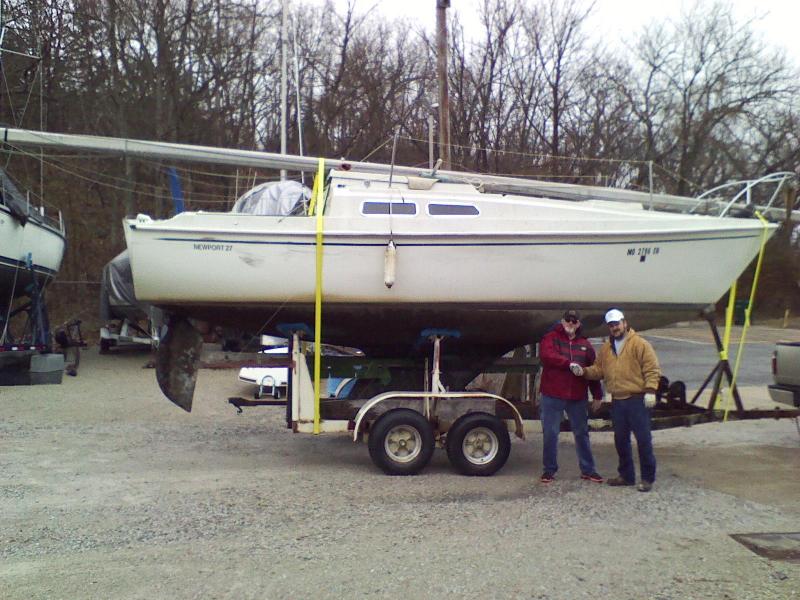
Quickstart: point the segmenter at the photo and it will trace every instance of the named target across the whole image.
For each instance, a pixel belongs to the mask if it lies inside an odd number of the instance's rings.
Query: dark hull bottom
[[[107,314],[102,316],[107,320],[127,320],[131,322],[145,321],[148,317],[147,312],[138,305],[110,305]]]
[[[7,306],[10,301],[14,298],[30,295],[29,287],[33,279],[30,271],[26,268],[15,268],[0,262],[0,306]],[[47,284],[54,274],[48,273],[36,272],[36,280],[40,288]]]
[[[567,307],[581,310],[584,333],[590,336],[602,336],[608,333],[602,318],[611,305],[595,306],[578,303],[565,302],[560,306],[514,306],[492,307],[459,304],[441,305],[410,304],[396,305],[379,305],[327,304],[323,306],[322,323],[322,338],[325,343],[359,348],[369,356],[398,358],[428,354],[431,346],[419,338],[424,329],[451,329],[459,331],[460,338],[447,340],[442,348],[445,355],[476,358],[497,357],[516,347],[536,343],[560,318]],[[178,314],[207,322],[213,326],[231,327],[252,335],[265,334],[280,335],[279,324],[304,323],[313,329],[314,305],[258,306],[227,306],[197,305],[192,307],[162,306],[168,313]],[[633,306],[620,305],[630,325],[639,331],[699,317],[704,307],[693,305],[661,305]]]
[[[322,342],[329,344],[359,348],[370,358],[413,358],[410,366],[391,369],[390,389],[419,389],[423,381],[423,357],[430,356],[431,344],[420,335],[425,329],[456,330],[460,335],[449,338],[442,347],[443,384],[453,391],[462,389],[497,358],[516,347],[535,343],[559,320],[565,309],[576,308],[582,312],[586,335],[605,335],[604,315],[609,307],[566,302],[561,306],[509,306],[497,307],[453,305],[348,305],[329,303],[324,307],[322,319]],[[314,321],[314,305],[256,306],[179,306],[160,305],[169,317],[169,326],[159,345],[156,366],[157,381],[164,394],[179,407],[191,411],[200,351],[202,343],[198,328],[205,330],[197,321],[204,321],[207,326],[233,328],[254,336],[261,334],[285,335],[280,325],[297,324],[312,325]],[[632,326],[638,329],[646,329],[698,316],[702,306],[648,306],[621,306]],[[388,382],[382,381],[382,387],[361,391],[361,397],[370,397],[385,389]],[[367,378],[364,383],[371,386],[374,382]]]

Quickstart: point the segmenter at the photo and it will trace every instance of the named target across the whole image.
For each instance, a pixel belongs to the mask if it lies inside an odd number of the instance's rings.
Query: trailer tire
[[[504,422],[496,416],[481,412],[474,412],[463,415],[453,424],[447,434],[446,443],[447,455],[454,468],[462,474],[470,476],[490,476],[499,470],[506,462],[510,454],[511,442],[508,430]]]
[[[102,354],[108,354],[112,346],[112,340],[105,338],[101,338],[99,344],[100,348],[99,353]]]
[[[370,456],[375,465],[389,475],[414,475],[423,469],[431,459],[435,445],[433,428],[426,418],[419,412],[405,408],[397,408],[384,413],[375,423],[369,433],[368,447]]]

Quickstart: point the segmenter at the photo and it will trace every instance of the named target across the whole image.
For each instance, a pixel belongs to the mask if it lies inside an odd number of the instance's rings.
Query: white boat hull
[[[353,233],[351,219],[327,219],[323,249],[324,339],[330,343],[346,344],[388,352],[411,346],[423,327],[458,328],[471,342],[500,349],[536,340],[569,305],[584,308],[588,327],[601,324],[601,316],[610,306],[620,306],[629,313],[633,325],[642,328],[696,316],[703,307],[718,300],[759,250],[763,230],[758,222],[738,222],[730,229],[707,227],[675,232],[634,231],[619,233],[538,232],[485,235],[450,232],[374,234]],[[224,227],[202,228],[209,215],[188,214],[163,222],[129,220],[126,230],[137,297],[170,310],[216,323],[239,325],[274,332],[277,324],[298,321],[313,324],[316,253],[313,218],[284,218],[237,215]],[[391,289],[384,284],[384,251],[391,238],[396,246],[396,276]],[[720,220],[706,219],[711,226]]]
[[[323,286],[325,302],[380,304],[417,303],[453,303],[474,303],[535,305],[543,303],[573,301],[644,303],[665,304],[707,304],[718,299],[758,251],[761,232],[754,228],[750,232],[708,233],[674,236],[648,234],[607,237],[549,236],[537,235],[464,240],[399,236],[393,238],[397,251],[396,281],[390,289],[384,285],[384,252],[389,236],[357,237],[326,232],[323,256]],[[156,303],[301,303],[314,301],[316,249],[313,234],[284,237],[273,235],[186,235],[145,234],[127,241],[135,257],[133,267],[137,298]],[[177,268],[155,268],[166,255]]]
[[[5,206],[0,206],[0,303],[26,294],[26,288],[33,279],[28,264],[29,255],[39,285],[44,285],[53,278],[60,268],[65,248],[65,238],[61,232],[30,219],[23,227]]]

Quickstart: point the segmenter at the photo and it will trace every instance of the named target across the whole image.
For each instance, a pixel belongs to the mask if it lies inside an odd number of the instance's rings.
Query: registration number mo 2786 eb
[[[627,248],[627,256],[641,256],[639,257],[654,255],[658,255],[660,250],[659,247],[637,247],[632,248]]]
[[[194,243],[194,250],[205,251],[211,251],[230,252],[232,249],[232,244],[212,243],[202,242],[204,243]]]

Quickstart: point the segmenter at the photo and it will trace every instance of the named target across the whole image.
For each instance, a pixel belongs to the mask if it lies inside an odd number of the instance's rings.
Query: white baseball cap
[[[608,323],[614,322],[618,322],[624,319],[624,314],[620,310],[616,309],[610,309],[605,315],[605,322]]]

